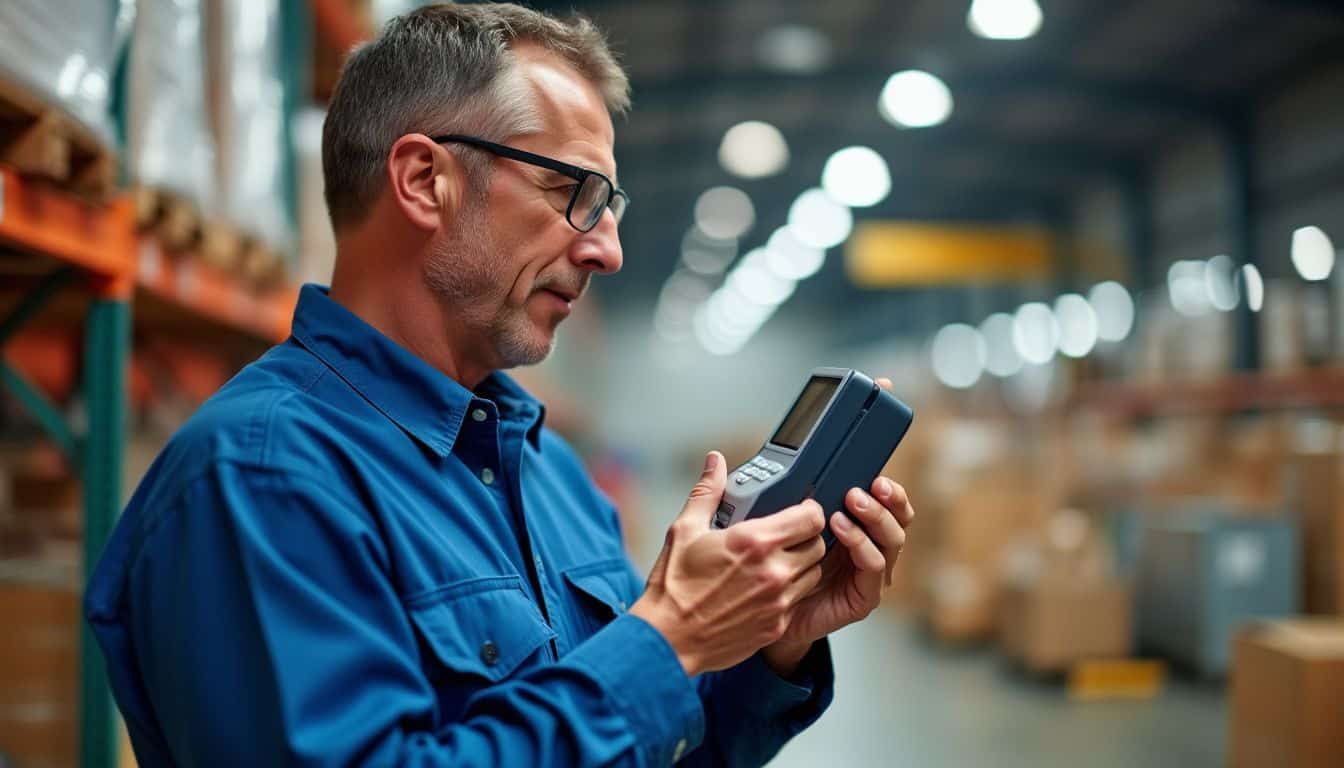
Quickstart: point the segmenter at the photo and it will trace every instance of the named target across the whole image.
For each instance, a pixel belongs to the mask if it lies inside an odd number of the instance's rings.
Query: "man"
[[[175,436],[136,491],[91,581],[85,608],[109,663],[111,683],[142,765],[569,765],[761,764],[826,708],[833,684],[826,635],[872,611],[913,513],[901,489],[883,478],[846,499],[863,529],[836,513],[831,522],[841,544],[823,561],[823,511],[812,501],[718,532],[708,526],[726,482],[724,460],[712,452],[648,579],[641,585],[624,555],[615,515],[565,443],[543,426],[543,408],[499,370],[544,359],[558,326],[594,275],[621,267],[617,225],[626,199],[615,183],[611,113],[627,108],[627,82],[595,28],[583,19],[564,23],[514,5],[428,7],[396,20],[347,62],[326,119],[323,162],[339,254],[331,289],[303,288],[290,337],[232,380]]]

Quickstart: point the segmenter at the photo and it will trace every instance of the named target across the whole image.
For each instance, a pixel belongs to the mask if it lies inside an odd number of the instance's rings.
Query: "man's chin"
[[[501,367],[508,368],[539,364],[550,354],[554,346],[555,336],[554,329],[547,329],[533,325],[524,333],[509,333],[499,340],[498,347],[500,355],[505,364]]]

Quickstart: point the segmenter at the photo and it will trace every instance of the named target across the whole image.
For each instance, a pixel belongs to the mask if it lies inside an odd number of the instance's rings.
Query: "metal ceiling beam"
[[[987,165],[1000,173],[1033,177],[1073,174],[1102,176],[1116,180],[1131,175],[1142,162],[1141,157],[1079,142],[1020,142],[991,137],[983,132],[959,128],[916,131],[858,129],[841,133],[818,126],[802,131],[791,131],[788,137],[791,149],[790,165],[818,177],[826,159],[837,149],[852,144],[866,145],[876,150],[888,160],[894,176],[899,176],[912,166],[916,169],[936,168],[951,157],[973,156],[986,159]],[[684,175],[689,164],[699,162],[716,167],[716,143],[693,139],[650,145],[622,145],[618,137],[617,157],[624,176],[627,172]],[[722,172],[721,179],[728,181],[727,173]]]
[[[1031,68],[935,72],[947,84],[954,98],[1012,97],[1036,92],[1092,102],[1106,109],[1127,109],[1220,123],[1232,105],[1216,96],[1161,80],[1089,77],[1045,67]],[[860,92],[875,101],[888,77],[898,70],[921,67],[918,62],[876,61],[831,69],[812,75],[785,74],[766,70],[723,72],[718,70],[686,71],[667,77],[637,79],[631,83],[638,107],[684,107],[692,97],[703,97],[706,93],[727,92],[742,97],[777,98],[781,92],[793,88],[845,93]]]

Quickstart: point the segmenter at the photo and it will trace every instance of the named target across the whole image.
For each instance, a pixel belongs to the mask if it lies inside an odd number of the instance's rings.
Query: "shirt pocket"
[[[429,675],[438,693],[445,712],[451,717],[475,691],[510,677],[525,666],[531,666],[550,660],[543,647],[556,634],[545,622],[539,610],[523,591],[519,577],[511,575],[471,579],[406,599],[409,615],[429,653]]]
[[[594,634],[620,614],[628,610],[630,575],[628,563],[622,558],[613,558],[570,568],[563,571],[563,577],[573,592],[577,593],[576,603],[578,616],[578,623],[584,634],[580,641]]]

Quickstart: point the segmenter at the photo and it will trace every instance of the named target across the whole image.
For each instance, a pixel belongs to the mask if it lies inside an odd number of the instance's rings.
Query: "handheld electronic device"
[[[853,369],[817,368],[771,438],[751,460],[729,473],[727,488],[711,525],[720,529],[746,519],[767,515],[810,498],[817,500],[829,521],[823,535],[828,548],[835,543],[828,516],[837,510],[845,511],[844,496],[852,486],[867,490],[906,433],[913,419],[913,411],[866,375]]]

